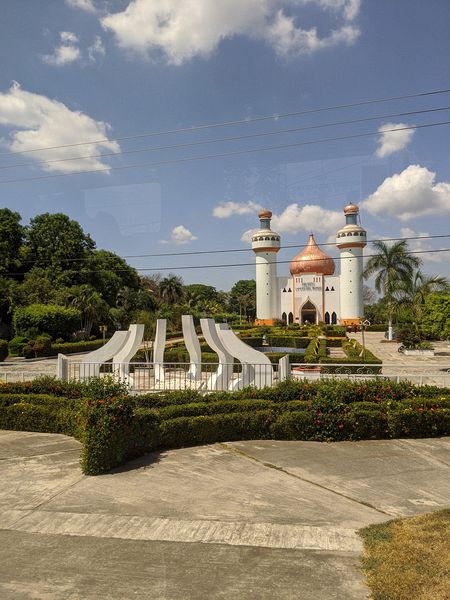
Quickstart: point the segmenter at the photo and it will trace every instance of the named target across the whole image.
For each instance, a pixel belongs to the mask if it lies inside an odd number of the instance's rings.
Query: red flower
[[[339,429],[343,429],[344,427],[344,425],[342,424],[340,424],[338,425]]]

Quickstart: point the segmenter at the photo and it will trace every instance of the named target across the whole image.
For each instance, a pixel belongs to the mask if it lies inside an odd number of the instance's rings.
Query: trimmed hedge
[[[300,349],[307,348],[311,340],[307,337],[283,336],[275,336],[271,335],[267,339],[269,346],[278,347],[288,347]]]
[[[258,389],[250,388],[233,393],[219,392],[204,396],[193,390],[129,397],[124,386],[107,378],[95,379],[84,385],[64,384],[51,378],[44,378],[39,381],[0,385],[0,428],[63,433],[82,439],[81,463],[84,474],[96,474],[105,472],[131,459],[153,450],[243,439],[275,439],[329,441],[450,435],[450,390],[431,386],[420,388],[406,382],[398,384],[382,380],[357,382],[328,379],[316,382],[296,381],[284,382],[273,388]]]
[[[13,320],[13,327],[17,335],[25,335],[28,330],[32,329],[36,329],[41,333],[45,333],[49,335],[53,338],[64,337],[73,333],[78,329],[80,321],[80,311],[76,309],[57,305],[45,304],[32,304],[25,307],[19,307],[14,311]]]

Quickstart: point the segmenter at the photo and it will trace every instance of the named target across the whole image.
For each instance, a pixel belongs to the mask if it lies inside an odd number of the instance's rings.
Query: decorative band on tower
[[[260,225],[260,229],[253,234],[252,239],[252,248],[255,253],[256,265],[256,324],[263,325],[273,325],[278,317],[279,309],[278,305],[279,303],[277,279],[277,259],[276,255],[280,248],[280,235],[271,230],[271,224],[272,212],[266,208],[259,213]]]

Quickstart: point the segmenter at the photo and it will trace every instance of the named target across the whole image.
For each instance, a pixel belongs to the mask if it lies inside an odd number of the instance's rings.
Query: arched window
[[[336,312],[332,312],[331,318],[331,322],[334,326],[335,325],[337,324],[337,317]]]
[[[283,312],[282,315],[281,320],[282,318],[283,323],[285,323],[285,325],[287,321],[287,317],[285,312]]]
[[[294,317],[292,312],[290,312],[288,316],[288,323],[291,324],[293,323]]]
[[[325,315],[325,324],[329,325],[330,323],[330,316],[329,312],[326,312]]]

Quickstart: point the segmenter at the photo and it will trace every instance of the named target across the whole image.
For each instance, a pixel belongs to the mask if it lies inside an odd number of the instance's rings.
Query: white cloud
[[[251,201],[240,203],[235,202],[231,201],[221,202],[213,209],[213,216],[219,218],[228,218],[234,215],[243,215],[247,214],[256,213],[262,209],[263,207],[260,205]]]
[[[97,61],[98,58],[102,58],[105,54],[105,49],[101,40],[100,36],[96,36],[92,45],[88,47],[87,51],[89,59],[89,61],[93,63]]]
[[[170,236],[170,240],[160,240],[160,244],[166,244],[171,242],[177,245],[182,245],[187,244],[198,239],[193,233],[183,225],[179,225],[174,227],[172,231]]]
[[[279,215],[274,215],[272,219],[272,228],[279,233],[287,233],[294,234],[302,231],[322,233],[330,235],[335,233],[344,224],[342,212],[325,209],[320,206],[315,204],[300,206],[296,202],[284,208],[286,209]]]
[[[386,123],[377,130],[381,133],[381,135],[378,141],[379,145],[376,151],[376,155],[380,158],[382,158],[404,149],[409,145],[416,130],[409,130],[403,129],[409,126],[403,123]]]
[[[242,234],[241,238],[241,242],[242,241],[246,243],[251,243],[252,239],[252,236],[260,229],[256,228],[251,229],[247,230]]]
[[[373,215],[393,216],[405,221],[422,216],[446,213],[450,213],[450,182],[435,183],[436,173],[430,171],[425,167],[418,165],[410,165],[402,172],[386,178],[376,191],[360,204],[361,206]]]
[[[120,47],[147,57],[163,54],[169,63],[179,65],[185,61],[197,56],[207,57],[216,49],[222,40],[241,35],[267,42],[281,56],[308,54],[341,44],[352,45],[360,33],[354,21],[359,12],[360,0],[182,0],[131,0],[125,10],[107,15],[100,20],[104,28],[113,32]],[[293,12],[303,4],[314,4],[325,11],[332,12],[334,17],[339,17],[342,24],[320,38],[316,27],[302,28]]]
[[[60,34],[60,45],[55,48],[53,54],[49,55],[43,55],[41,59],[49,65],[58,66],[63,66],[77,61],[82,56],[78,44],[78,38],[73,32],[63,31]]]
[[[96,9],[92,1],[93,0],[65,0],[65,1],[68,6],[82,10],[86,12],[95,13]]]
[[[419,239],[413,240],[409,239],[408,244],[410,251],[417,252],[425,251],[433,249],[433,245],[430,240],[424,239]],[[429,262],[438,263],[448,259],[447,253],[435,253],[431,252],[417,255],[421,260]],[[400,234],[402,238],[421,237],[425,237],[431,235],[427,232],[418,232],[408,227],[400,228]]]
[[[87,169],[103,168],[109,166],[97,158],[81,160],[81,156],[96,154],[105,151],[120,152],[119,143],[111,141],[94,142],[97,140],[107,139],[108,124],[94,119],[79,111],[72,111],[64,103],[24,90],[15,82],[6,93],[0,93],[0,125],[12,128],[7,141],[7,148],[14,152],[26,152],[33,149],[73,144],[83,141],[95,140],[93,143],[80,146],[35,151],[27,155],[32,160],[41,161],[74,157],[78,159],[65,162],[48,163],[42,166],[45,171],[72,172]]]

